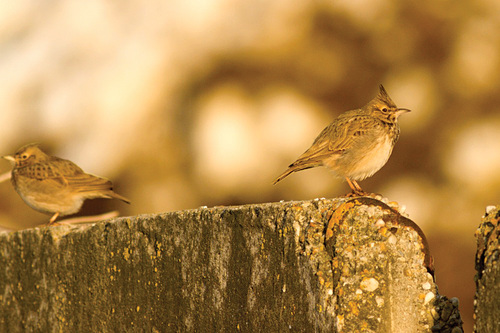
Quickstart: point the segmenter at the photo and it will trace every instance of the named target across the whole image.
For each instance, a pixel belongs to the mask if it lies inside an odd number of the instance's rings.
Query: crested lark
[[[101,198],[115,198],[130,203],[128,199],[112,191],[112,184],[109,180],[86,173],[79,167],[71,161],[47,155],[35,144],[28,144],[17,150],[14,156],[4,156],[2,157],[15,163],[11,175],[11,180],[14,188],[25,202],[32,208],[40,212],[53,215],[49,222],[50,226],[58,217],[77,213],[86,199]]]
[[[306,151],[282,174],[273,182],[275,184],[293,172],[320,166],[325,166],[332,170],[337,176],[345,177],[354,195],[362,195],[366,194],[357,182],[371,176],[385,165],[399,137],[400,130],[397,120],[400,115],[411,110],[398,108],[388,95],[383,86],[380,84],[380,92],[374,99],[361,108],[344,112],[320,133],[310,148]]]

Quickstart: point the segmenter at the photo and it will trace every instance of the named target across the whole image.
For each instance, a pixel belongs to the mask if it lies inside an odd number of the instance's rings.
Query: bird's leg
[[[58,212],[56,212],[51,218],[48,223],[49,227],[50,225],[54,225],[55,221],[59,216],[60,213]]]
[[[350,178],[346,177],[346,179],[349,185],[352,190],[352,192],[346,196],[361,196],[366,195],[366,193],[355,180],[351,180]]]
[[[352,182],[356,188],[356,192],[361,195],[365,195],[366,193],[360,186],[357,182],[356,180],[352,180]]]

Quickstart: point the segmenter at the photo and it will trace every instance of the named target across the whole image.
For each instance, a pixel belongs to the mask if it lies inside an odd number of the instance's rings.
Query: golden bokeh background
[[[116,191],[132,200],[131,206],[112,200],[87,201],[80,215],[94,214],[117,208],[124,215],[173,211],[203,206],[228,205],[339,196],[350,191],[347,185],[322,168],[296,173],[274,187],[270,183],[311,144],[316,135],[341,112],[362,106],[376,95],[381,82],[398,106],[413,109],[400,118],[401,136],[387,165],[373,177],[360,183],[365,190],[380,193],[406,207],[411,219],[421,226],[428,237],[436,265],[436,275],[441,294],[460,299],[465,331],[471,331],[474,282],[475,231],[486,206],[499,203],[500,167],[500,33],[500,3],[494,0],[438,1],[425,2],[368,0],[314,1],[253,1],[235,0],[131,1],[116,3],[93,0],[82,2],[34,2],[24,0],[0,3],[0,155],[12,154],[19,146],[36,141],[51,154],[74,161],[86,171],[113,179]],[[48,221],[48,217],[26,207],[7,181],[0,184],[0,225],[10,228],[24,228]],[[10,165],[0,159],[0,174],[9,171]]]

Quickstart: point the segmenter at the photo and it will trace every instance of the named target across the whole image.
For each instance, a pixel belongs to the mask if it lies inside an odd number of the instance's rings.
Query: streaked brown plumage
[[[380,92],[374,99],[361,108],[344,112],[320,133],[309,149],[300,156],[294,163],[290,164],[288,169],[275,180],[275,184],[293,172],[320,166],[325,166],[332,170],[337,176],[345,177],[354,194],[361,195],[365,194],[357,182],[371,176],[385,165],[399,136],[400,130],[397,119],[402,113],[409,112],[410,110],[397,107],[388,95],[383,86],[380,84]]]
[[[15,189],[24,201],[32,208],[40,212],[53,215],[48,224],[54,223],[58,216],[70,215],[78,212],[86,199],[101,198],[115,198],[130,203],[128,199],[114,192],[110,180],[86,173],[79,167],[71,161],[47,155],[35,144],[28,144],[17,150],[14,156],[4,156],[2,157],[15,163],[11,175],[11,181]]]

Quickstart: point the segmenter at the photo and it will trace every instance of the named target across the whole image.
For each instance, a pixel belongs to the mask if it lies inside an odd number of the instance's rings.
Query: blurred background
[[[317,134],[341,112],[362,106],[376,95],[381,82],[397,105],[413,110],[400,118],[401,136],[387,165],[371,178],[360,183],[365,190],[379,193],[406,206],[411,219],[421,226],[428,238],[435,261],[437,281],[442,295],[459,298],[466,331],[471,331],[474,281],[475,230],[487,205],[499,204],[500,171],[500,4],[496,0],[436,1],[421,2],[368,0],[312,1],[255,1],[235,0],[131,1],[116,3],[93,0],[82,2],[20,0],[0,3],[0,155],[11,154],[23,144],[38,141],[46,152],[75,162],[86,171],[112,179],[117,192],[132,199],[130,207],[117,200],[95,200],[86,202],[80,215],[98,214],[117,208],[124,215],[182,210],[201,206],[229,205],[340,196],[350,191],[346,183],[320,168],[297,172],[275,186],[270,183],[311,144]],[[47,222],[49,217],[29,209],[7,181],[0,184],[0,226],[17,229]],[[0,160],[0,174],[10,170],[9,162]]]

